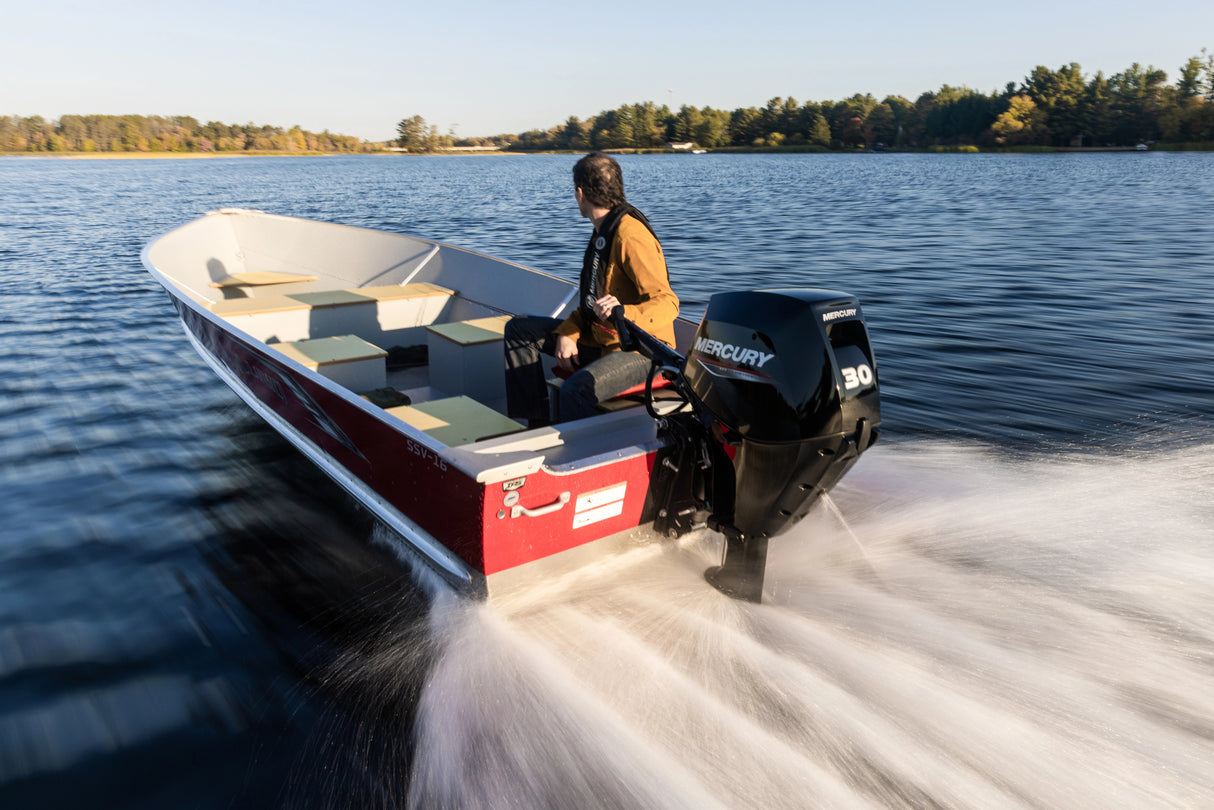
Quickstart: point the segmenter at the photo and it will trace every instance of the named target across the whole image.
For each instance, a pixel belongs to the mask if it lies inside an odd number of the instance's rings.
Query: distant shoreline
[[[412,156],[493,155],[518,155],[535,154],[527,152],[498,150],[494,151],[464,152],[460,151],[425,153],[407,153],[387,151],[359,152],[285,152],[263,151],[205,152],[0,152],[0,158],[26,158],[67,160],[74,159],[88,160],[93,159],[205,159],[271,157],[333,157],[354,155],[359,156],[378,156],[383,157]]]
[[[286,152],[264,151],[206,152],[0,152],[0,158],[22,158],[64,160],[162,160],[278,157],[336,157],[346,155],[386,157],[441,157],[470,155],[481,156],[522,156],[542,154],[585,154],[579,151],[545,150],[502,150],[468,151],[458,150],[426,152],[379,151],[369,152]],[[916,149],[856,150],[795,147],[720,147],[704,151],[709,154],[809,154],[832,155],[858,154],[1040,154],[1120,152],[1214,151],[1214,143],[1154,143],[1146,151],[1129,146],[1091,147],[1060,147],[1032,146],[1004,148],[981,148],[973,146],[941,146]],[[602,150],[612,154],[693,154],[685,150],[671,149],[636,148]]]
[[[356,153],[317,152],[270,152],[241,151],[237,152],[55,152],[0,152],[0,157],[9,158],[26,157],[30,158],[71,159],[204,159],[258,157],[311,157],[332,156],[344,154],[362,154],[385,155],[391,154],[384,152]]]

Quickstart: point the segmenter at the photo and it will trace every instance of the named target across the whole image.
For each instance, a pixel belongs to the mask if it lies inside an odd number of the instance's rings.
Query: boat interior
[[[532,430],[506,416],[502,342],[504,324],[515,312],[563,317],[576,305],[577,285],[535,270],[451,246],[395,234],[227,209],[174,231],[148,249],[147,261],[187,298],[216,317],[423,432],[434,447],[459,447],[483,454],[542,453],[545,466],[557,469],[589,464],[608,453],[617,458],[622,447],[651,445],[657,433],[641,397],[632,393],[601,404],[602,417]],[[675,331],[684,354],[696,325],[679,320]],[[668,398],[657,406],[673,410],[682,402]],[[553,390],[562,382],[550,373]]]

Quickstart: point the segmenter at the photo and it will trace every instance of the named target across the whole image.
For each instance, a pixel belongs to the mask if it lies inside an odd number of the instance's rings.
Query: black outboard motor
[[[657,530],[675,537],[704,522],[727,538],[722,565],[705,572],[710,583],[730,595],[756,602],[761,600],[768,540],[802,519],[822,494],[830,490],[878,436],[880,413],[876,365],[858,301],[848,294],[816,289],[787,289],[714,294],[686,358],[628,324],[642,352],[653,357],[655,370],[675,379],[677,389],[692,406],[691,412],[660,416],[650,407],[667,442],[651,484],[650,503]]]

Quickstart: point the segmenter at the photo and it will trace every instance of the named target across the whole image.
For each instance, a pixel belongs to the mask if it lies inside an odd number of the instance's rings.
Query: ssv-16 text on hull
[[[758,602],[762,594],[768,540],[798,521],[876,439],[880,422],[877,370],[859,304],[851,295],[819,289],[784,289],[714,294],[699,325],[678,319],[674,350],[621,319],[616,322],[626,345],[654,361],[645,391],[605,403],[595,417],[531,430],[505,416],[501,339],[505,321],[515,312],[565,317],[577,303],[577,285],[527,267],[421,238],[226,208],[171,231],[145,246],[144,266],[167,289],[196,351],[249,406],[399,535],[403,547],[468,595],[493,597],[530,586],[639,543],[664,541],[706,525],[722,535],[722,564],[705,573],[724,592]]]

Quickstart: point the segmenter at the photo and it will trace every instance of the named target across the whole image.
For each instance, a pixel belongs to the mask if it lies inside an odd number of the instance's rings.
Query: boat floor
[[[387,386],[408,397],[413,404],[422,403],[446,397],[445,393],[433,388],[429,384],[428,366],[419,366],[387,371]],[[504,400],[497,402],[491,402],[483,403],[504,414],[506,408]]]

